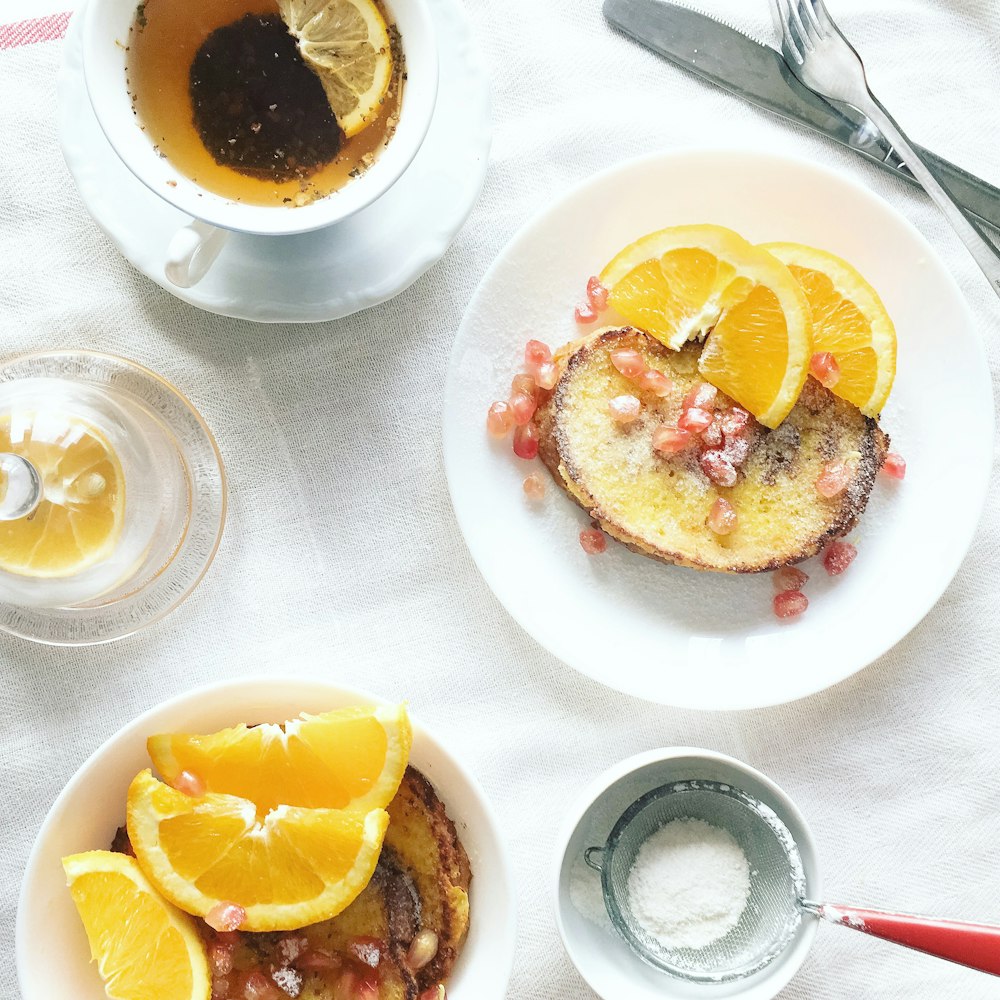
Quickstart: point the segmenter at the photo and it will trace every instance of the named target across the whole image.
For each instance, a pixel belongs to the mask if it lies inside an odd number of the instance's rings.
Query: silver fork
[[[928,194],[942,211],[990,282],[995,293],[1000,297],[1000,254],[976,220],[970,217],[952,198],[927,162],[923,160],[895,120],[869,89],[861,57],[832,20],[822,0],[772,0],[772,6],[783,35],[782,52],[792,72],[803,84],[823,97],[849,105],[868,116],[889,140]]]

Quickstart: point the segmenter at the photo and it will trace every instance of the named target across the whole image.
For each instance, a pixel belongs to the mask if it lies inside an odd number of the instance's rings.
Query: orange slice
[[[82,921],[109,999],[116,1000],[208,1000],[211,994],[211,981],[205,951],[192,919],[161,898],[147,880],[133,857],[105,851],[93,851],[63,858],[70,891]]]
[[[609,305],[626,320],[676,351],[688,340],[708,338],[699,366],[704,377],[747,409],[767,427],[777,427],[796,403],[807,375],[812,346],[810,310],[802,289],[783,262],[751,244],[734,231],[715,225],[676,226],[649,234],[626,247],[602,270],[600,281],[609,291]]]
[[[768,243],[762,247],[784,262],[803,288],[811,309],[815,352],[832,352],[840,368],[840,377],[830,390],[856,406],[867,416],[877,417],[886,403],[894,381],[896,366],[896,335],[894,325],[878,294],[856,269],[842,259],[826,251],[795,243]]]
[[[265,931],[297,929],[333,917],[346,908],[368,884],[377,863],[389,817],[381,808],[365,814],[355,811],[280,806],[260,819],[254,802],[234,796],[211,793],[196,799],[157,781],[147,769],[135,777],[128,792],[127,829],[138,863],[156,890],[185,912],[204,917],[218,904],[233,903],[245,908],[247,916],[240,930]]]
[[[43,500],[30,516],[0,523],[0,569],[25,576],[55,578],[79,573],[109,555],[120,535],[125,501],[125,484],[121,465],[111,445],[90,425],[55,414],[36,415],[28,420],[6,416],[0,419],[0,451],[12,452],[32,462],[42,480]]]
[[[185,770],[202,782],[207,791],[237,796],[254,802],[261,816],[283,805],[308,808],[351,809],[364,812],[385,807],[395,795],[407,765],[413,735],[405,705],[381,707],[351,707],[317,715],[305,715],[281,725],[238,726],[207,735],[174,734],[154,735],[147,742],[148,752],[158,772],[172,786]]]

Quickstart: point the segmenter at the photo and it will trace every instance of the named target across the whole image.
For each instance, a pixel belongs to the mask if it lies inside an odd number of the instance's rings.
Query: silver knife
[[[911,183],[917,183],[894,149],[867,118],[850,108],[835,107],[800,83],[788,68],[780,52],[705,14],[666,0],[604,0],[604,15],[613,25],[678,66],[758,106],[834,139]],[[933,153],[922,149],[956,200],[978,218],[1000,229],[1000,189]]]

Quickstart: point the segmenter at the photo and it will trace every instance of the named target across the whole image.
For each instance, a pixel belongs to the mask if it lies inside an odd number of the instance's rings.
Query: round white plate
[[[409,168],[390,190],[368,208],[334,226],[301,235],[278,237],[233,234],[206,278],[190,289],[180,289],[164,277],[166,250],[173,233],[191,220],[184,214],[150,192],[117,157],[100,127],[88,99],[81,63],[81,10],[77,11],[69,25],[58,83],[59,133],[64,156],[87,210],[128,260],[145,275],[177,297],[199,308],[236,318],[268,322],[315,322],[337,319],[389,299],[409,286],[444,254],[472,210],[485,180],[491,136],[489,81],[459,0],[429,0],[440,53],[440,76],[437,103],[427,137]]]
[[[845,176],[810,163],[754,151],[699,150],[649,156],[620,165],[584,183],[524,227],[491,267],[469,305],[454,347],[446,388],[443,454],[455,512],[472,554],[488,584],[523,628],[564,662],[614,688],[663,704],[700,709],[740,709],[781,703],[824,689],[869,664],[913,628],[941,596],[971,543],[984,501],[992,461],[993,401],[983,344],[958,288],[928,243],[897,211]],[[898,329],[898,379],[881,422],[909,465],[903,483],[880,476],[867,511],[849,538],[858,545],[859,557],[844,575],[830,579],[814,559],[807,563],[809,608],[800,619],[781,623],[771,615],[771,576],[728,576],[663,565],[612,543],[601,557],[586,556],[577,540],[587,516],[550,482],[540,462],[514,458],[509,441],[495,442],[484,431],[489,402],[506,396],[529,336],[557,346],[579,335],[572,309],[583,300],[585,282],[625,244],[659,227],[703,222],[732,226],[753,242],[791,240],[823,247],[852,261],[879,291]],[[541,505],[526,503],[520,483],[533,470],[546,476],[548,490]]]
[[[107,1000],[101,980],[91,961],[86,936],[66,885],[60,858],[86,850],[108,849],[117,828],[123,823],[127,790],[136,773],[150,764],[146,748],[147,737],[158,732],[208,732],[242,722],[283,721],[304,712],[318,713],[347,705],[381,703],[380,699],[320,681],[285,676],[225,682],[185,693],[143,714],[110,739],[86,761],[57,798],[39,832],[25,869],[18,908],[15,945],[18,976],[23,1000]],[[411,760],[431,782],[447,810],[468,853],[473,876],[470,892],[471,919],[468,937],[447,985],[449,1000],[503,1000],[513,964],[516,930],[516,901],[512,870],[492,807],[474,776],[433,736],[414,721]]]

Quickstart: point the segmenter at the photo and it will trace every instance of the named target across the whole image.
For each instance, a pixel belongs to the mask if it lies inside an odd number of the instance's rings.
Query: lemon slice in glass
[[[361,131],[375,120],[384,101],[392,78],[393,61],[387,24],[377,6],[370,0],[278,0],[280,13],[291,34],[296,38],[301,55],[323,84],[329,103],[344,133],[349,138]]]

